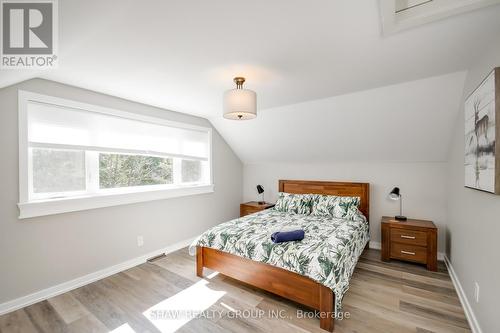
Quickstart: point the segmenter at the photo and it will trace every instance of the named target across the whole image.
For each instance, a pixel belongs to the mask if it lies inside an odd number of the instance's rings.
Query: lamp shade
[[[395,200],[399,200],[401,198],[400,189],[397,187],[396,187],[390,192],[389,197],[390,199]]]
[[[227,91],[224,93],[223,110],[223,114],[224,118],[235,120],[244,120],[251,119],[255,118],[257,114],[256,101],[257,97],[255,92],[251,90],[243,89],[233,89]]]
[[[264,193],[264,189],[262,185],[257,185],[257,188],[256,186],[258,194],[260,194]]]

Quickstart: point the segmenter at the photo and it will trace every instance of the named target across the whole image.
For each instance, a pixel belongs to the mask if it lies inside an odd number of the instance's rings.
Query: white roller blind
[[[30,146],[41,144],[86,147],[90,150],[121,151],[132,151],[141,153],[157,153],[174,156],[178,156],[205,160],[209,159],[210,141],[210,130],[202,128],[191,129],[161,124],[101,113],[70,108],[54,105],[35,102],[29,102],[27,107],[28,129],[28,139]]]

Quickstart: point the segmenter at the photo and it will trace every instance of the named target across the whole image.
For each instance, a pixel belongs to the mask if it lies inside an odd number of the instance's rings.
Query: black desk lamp
[[[257,185],[257,190],[258,194],[262,194],[262,201],[260,201],[257,203],[261,205],[265,204],[264,195],[264,189],[262,185]]]
[[[400,215],[395,216],[395,219],[401,221],[406,221],[407,219],[407,217],[403,216],[402,213],[402,196],[398,187],[396,187],[390,192],[389,197],[389,198],[396,201],[399,200],[400,202]]]

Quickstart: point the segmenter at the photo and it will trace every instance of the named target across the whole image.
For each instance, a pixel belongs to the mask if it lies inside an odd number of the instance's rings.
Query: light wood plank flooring
[[[317,318],[299,318],[297,310],[309,311],[301,306],[265,292],[260,291],[213,272],[206,270],[205,279],[195,277],[195,260],[183,249],[151,263],[146,263],[72,291],[7,314],[0,317],[0,332],[48,332],[233,332],[322,332]],[[343,311],[351,316],[336,322],[335,332],[403,333],[408,332],[470,332],[469,328],[458,298],[444,264],[440,262],[438,273],[430,272],[419,266],[395,261],[386,263],[380,261],[380,251],[368,250],[360,258],[343,303]],[[204,311],[202,317],[189,320],[185,316],[196,314],[188,311]],[[167,312],[175,309],[189,312]],[[166,319],[167,315],[176,319]]]

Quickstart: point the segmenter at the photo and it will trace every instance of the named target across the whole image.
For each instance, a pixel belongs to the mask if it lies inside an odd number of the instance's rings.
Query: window
[[[389,35],[407,29],[426,24],[452,16],[464,13],[500,3],[500,0],[408,0],[384,0],[380,2],[380,10],[382,21],[382,27],[384,35]]]
[[[173,159],[142,155],[131,155],[104,153],[99,153],[99,189],[112,188],[117,188],[150,185],[173,184]]]
[[[30,148],[30,154],[32,158],[33,191],[33,196],[42,195],[45,193],[81,193],[85,191],[86,184],[85,161],[85,152],[81,150],[51,149],[38,148]]]
[[[211,169],[211,129],[99,107],[52,97],[19,91],[20,147],[20,217],[26,217],[49,214],[186,195],[212,192]]]
[[[414,8],[418,6],[421,6],[429,3],[433,1],[434,0],[396,0],[395,5],[395,13],[397,13]]]

